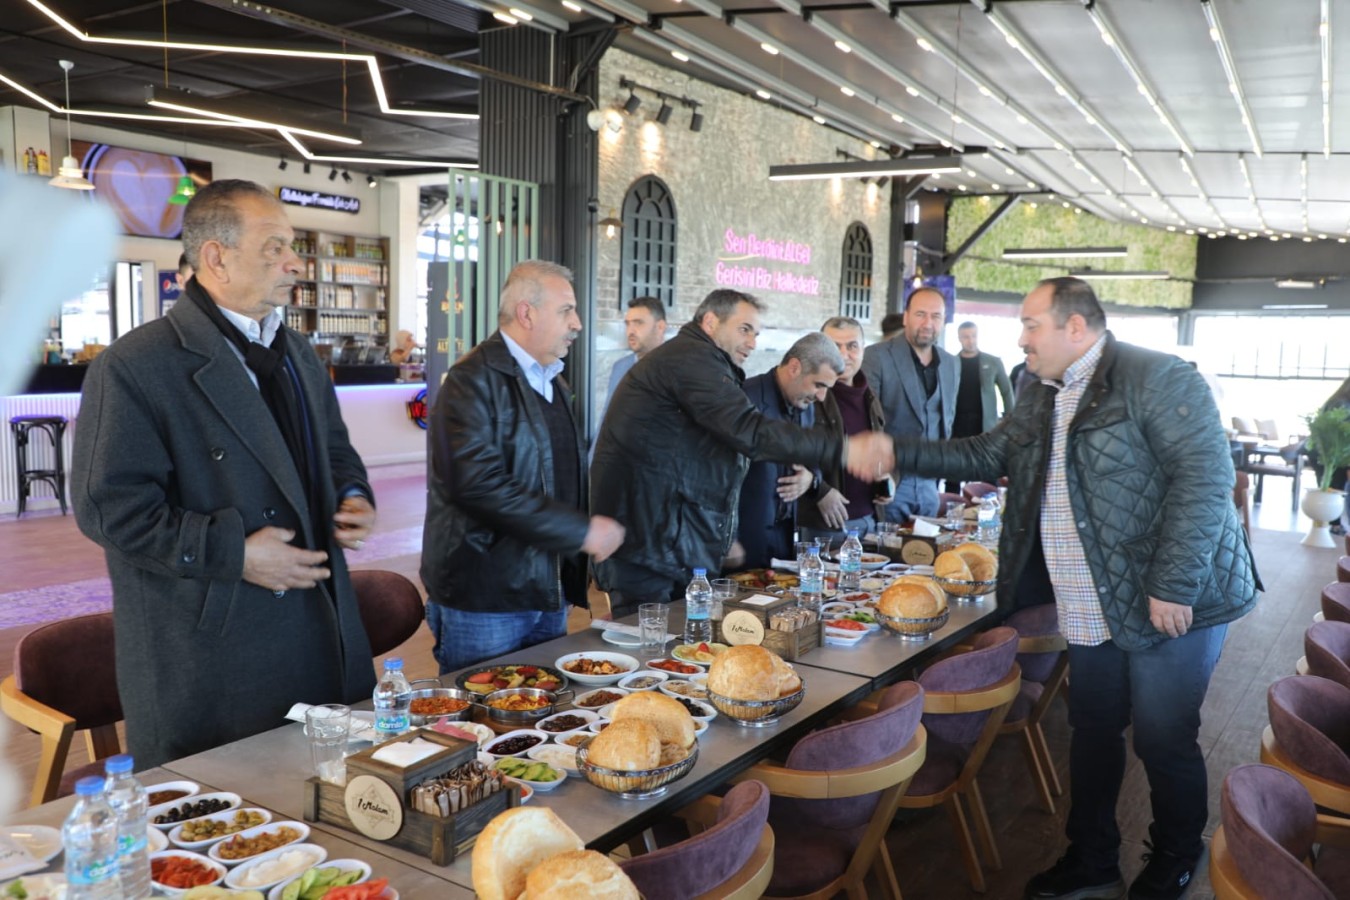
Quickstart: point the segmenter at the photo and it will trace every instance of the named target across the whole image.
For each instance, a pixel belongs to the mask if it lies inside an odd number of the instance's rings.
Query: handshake
[[[895,469],[895,453],[893,439],[883,431],[860,432],[847,438],[844,456],[844,465],[850,473],[861,481],[869,482],[880,480]]]

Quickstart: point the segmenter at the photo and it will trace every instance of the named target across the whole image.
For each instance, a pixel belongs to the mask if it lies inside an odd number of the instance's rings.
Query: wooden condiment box
[[[449,865],[461,853],[468,849],[488,822],[500,812],[519,805],[521,793],[518,783],[508,782],[506,788],[447,817],[432,816],[410,807],[411,790],[426,781],[442,776],[477,757],[477,744],[422,728],[390,740],[409,741],[418,737],[443,745],[446,749],[407,767],[397,767],[371,758],[378,745],[353,755],[346,759],[348,785],[338,785],[312,777],[306,781],[303,816],[306,821],[324,821],[427,857],[436,865]],[[355,824],[348,809],[348,788],[354,784],[371,784],[376,804],[385,791],[377,784],[355,781],[366,777],[376,779],[387,791],[390,804],[396,799],[400,807],[398,815],[391,818],[385,833]]]
[[[786,660],[795,660],[821,644],[821,626],[819,621],[792,633],[771,629],[769,619],[772,613],[783,608],[797,605],[794,596],[777,597],[764,604],[745,602],[753,598],[768,596],[759,594],[745,594],[733,600],[723,601],[723,619],[718,622],[718,641],[732,645],[758,643]],[[758,626],[748,623],[745,616],[735,616],[731,614],[740,610],[758,620]]]

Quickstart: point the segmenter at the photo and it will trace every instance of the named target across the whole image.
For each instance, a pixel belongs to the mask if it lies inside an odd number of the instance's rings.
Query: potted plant
[[[1314,522],[1312,528],[1302,543],[1309,546],[1335,547],[1329,528],[1329,523],[1339,519],[1344,508],[1344,491],[1331,488],[1331,482],[1336,472],[1350,466],[1350,409],[1338,406],[1321,410],[1313,415],[1305,417],[1309,433],[1306,450],[1316,455],[1323,468],[1318,488],[1307,491],[1302,503],[1303,512]]]

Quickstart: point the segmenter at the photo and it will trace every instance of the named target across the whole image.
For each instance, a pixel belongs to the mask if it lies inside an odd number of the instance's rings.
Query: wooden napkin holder
[[[765,595],[750,594],[736,599],[723,601],[723,619],[718,622],[718,640],[729,645],[756,643],[772,651],[785,660],[794,660],[821,645],[821,625],[818,621],[792,633],[772,629],[769,622],[772,613],[785,607],[796,606],[796,598],[790,595],[779,597],[763,605],[744,602],[752,597]],[[758,626],[750,625],[743,615],[730,615],[740,610],[758,620]],[[727,628],[729,616],[732,627]]]

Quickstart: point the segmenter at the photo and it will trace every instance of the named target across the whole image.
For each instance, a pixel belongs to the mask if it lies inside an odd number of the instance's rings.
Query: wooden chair
[[[918,679],[925,691],[923,724],[930,734],[926,764],[917,774],[898,806],[905,808],[930,808],[945,804],[953,823],[973,889],[983,894],[987,886],[961,798],[967,802],[980,848],[991,870],[1001,869],[1001,861],[976,778],[1021,685],[1021,670],[1015,661],[1018,634],[1012,628],[999,627],[977,636],[972,650],[935,663]],[[957,775],[949,779],[945,773],[956,767]]]
[[[1350,622],[1350,582],[1338,582],[1329,583],[1323,587],[1320,596],[1320,610],[1321,620],[1314,616],[1314,621],[1333,621]]]
[[[880,699],[878,712],[860,720],[846,722],[805,736],[793,749],[785,766],[759,762],[741,777],[764,782],[773,796],[769,824],[779,823],[777,876],[764,896],[783,898],[785,887],[794,888],[790,896],[797,900],[826,900],[842,891],[855,900],[868,897],[864,884],[868,871],[873,871],[886,896],[901,900],[900,888],[884,839],[903,794],[926,757],[927,733],[919,723],[924,691],[912,681],[888,687]],[[846,756],[851,750],[853,759],[872,757],[864,764],[830,769],[825,766]],[[877,756],[892,746],[895,752]],[[852,837],[861,826],[861,838]],[[790,831],[786,823],[797,823]]]
[[[360,570],[351,572],[352,587],[356,595],[360,615],[371,645],[372,656],[384,656],[413,636],[425,620],[425,610],[420,592],[413,582],[401,574],[385,570]]]
[[[1261,762],[1284,770],[1300,782],[1319,806],[1350,816],[1350,759],[1336,738],[1345,732],[1345,723],[1350,716],[1350,688],[1317,676],[1288,676],[1273,683],[1267,691],[1268,713],[1272,724],[1263,730],[1260,755]]]
[[[123,717],[117,690],[112,613],[102,613],[63,620],[38,627],[21,638],[14,650],[13,674],[0,681],[0,710],[19,724],[37,733],[41,739],[41,754],[31,796],[31,805],[39,805],[70,793],[79,777],[102,773],[102,759],[121,752],[115,726]],[[65,773],[65,766],[75,732],[83,731],[90,763]]]
[[[1350,895],[1346,865],[1324,866],[1329,852],[1337,855],[1350,846],[1350,820],[1318,814],[1310,796],[1290,774],[1265,765],[1243,765],[1228,771],[1221,794],[1221,824],[1211,840],[1209,872],[1216,900],[1332,900]],[[1323,847],[1316,866],[1307,863],[1314,843]]]
[[[1055,811],[1054,797],[1062,796],[1063,791],[1041,722],[1050,706],[1059,694],[1068,677],[1067,641],[1059,632],[1055,604],[1049,603],[1022,609],[1010,616],[1005,623],[1019,633],[1017,659],[1023,673],[1018,695],[999,730],[1000,735],[1019,734],[1036,790],[1046,811],[1053,815]]]
[[[1337,571],[1337,581],[1340,583],[1346,583],[1350,582],[1350,555],[1343,555],[1338,558],[1336,569]]]
[[[1296,667],[1300,675],[1314,675],[1331,680],[1350,688],[1350,623],[1333,621],[1312,624],[1305,632],[1304,639],[1305,656],[1300,659]]]

